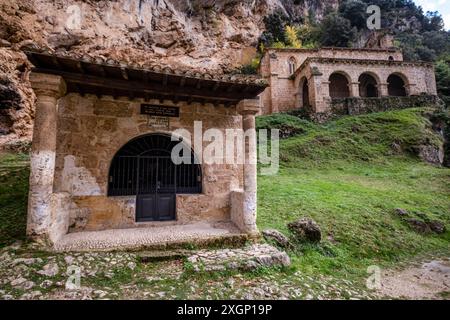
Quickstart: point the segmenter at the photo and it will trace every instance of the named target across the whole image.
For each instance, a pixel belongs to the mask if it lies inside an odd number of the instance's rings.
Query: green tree
[[[351,22],[347,19],[342,17],[337,13],[331,13],[325,17],[321,25],[320,30],[320,45],[325,46],[348,47],[355,38],[356,30],[351,26]]]
[[[367,9],[367,4],[362,1],[358,0],[346,0],[341,3],[339,7],[339,14],[344,18],[348,19],[351,23],[351,25],[359,29],[362,29],[366,27],[367,15],[366,11]]]
[[[297,27],[297,35],[298,39],[300,39],[302,43],[302,47],[307,48],[317,48],[320,35],[320,31],[319,28],[311,24],[307,23]]]
[[[293,48],[297,48],[297,49],[302,47],[302,43],[300,39],[298,38],[297,29],[296,27],[291,26],[287,25],[285,29],[285,33],[286,43],[289,47]]]
[[[450,106],[450,54],[446,58],[441,60],[436,63],[436,77],[438,94],[439,94],[446,104],[447,108]]]
[[[289,21],[288,17],[282,12],[278,11],[272,14],[271,14],[264,18],[265,30],[259,38],[258,47],[262,44],[266,47],[270,47],[273,43],[278,42],[286,43],[285,28]]]

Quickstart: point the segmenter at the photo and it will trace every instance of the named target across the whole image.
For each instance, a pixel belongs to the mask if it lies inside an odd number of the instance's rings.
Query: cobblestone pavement
[[[262,245],[234,250],[197,251],[187,258],[179,258],[175,260],[142,263],[136,253],[110,252],[92,252],[67,254],[61,253],[43,253],[32,245],[23,245],[17,244],[0,250],[0,299],[223,299],[370,299],[376,297],[351,281],[334,279],[330,277],[306,275],[281,266],[287,264],[287,255],[268,245]],[[259,261],[252,270],[233,270],[221,269],[221,272],[195,272],[191,267],[201,261],[203,265],[216,266],[220,265],[219,261],[228,266],[230,261],[243,256],[248,257],[247,261]]]

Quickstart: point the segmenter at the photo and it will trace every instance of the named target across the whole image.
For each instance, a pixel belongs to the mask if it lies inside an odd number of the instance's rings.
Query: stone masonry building
[[[209,143],[203,140],[193,140],[196,121],[201,121],[203,130],[214,128],[224,133],[227,129],[255,130],[255,115],[260,112],[259,94],[266,88],[266,83],[256,78],[224,76],[179,71],[157,66],[149,69],[86,57],[76,58],[29,51],[28,56],[35,67],[29,77],[37,99],[32,151],[28,219],[28,235],[58,250],[137,248],[187,241],[198,241],[237,235],[253,235],[256,231],[256,163],[250,162],[230,164],[224,161],[218,164],[195,161]],[[190,151],[191,164],[177,164],[172,161],[171,151],[180,142]],[[256,157],[256,137],[251,136],[235,148],[242,148],[247,159]],[[185,136],[172,137],[176,129],[184,129]]]
[[[269,86],[262,95],[262,113],[267,114],[297,110],[305,110],[312,114],[325,114],[333,111],[335,105],[339,105],[343,100],[348,99],[356,103],[363,104],[374,99],[390,101],[385,97],[400,97],[437,96],[434,66],[429,63],[404,61],[402,52],[398,49],[392,48],[364,48],[360,49],[344,48],[298,49],[281,49],[267,48],[260,64],[260,75],[268,81]],[[406,105],[409,99],[404,98]]]

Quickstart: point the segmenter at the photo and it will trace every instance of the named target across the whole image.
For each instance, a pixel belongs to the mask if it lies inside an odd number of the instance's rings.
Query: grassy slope
[[[385,265],[416,255],[441,251],[449,252],[450,231],[441,236],[416,234],[395,215],[394,208],[405,208],[414,213],[424,213],[430,218],[444,221],[448,226],[450,222],[450,170],[424,164],[411,153],[415,146],[424,142],[435,143],[440,138],[432,133],[429,122],[422,115],[423,109],[412,109],[400,111],[344,118],[324,126],[315,126],[285,115],[258,118],[258,127],[277,127],[280,123],[302,129],[304,133],[281,142],[280,156],[283,160],[281,172],[277,177],[259,177],[259,225],[262,229],[275,227],[287,233],[286,223],[303,216],[311,216],[322,226],[326,239],[321,246],[300,246],[304,254],[294,259],[296,267],[304,271],[363,275],[367,267],[374,264]],[[393,152],[392,143],[400,145],[404,151]]]
[[[21,240],[25,238],[26,220],[26,215],[28,188],[28,180],[29,174],[27,156],[23,155],[0,154],[0,247],[16,240]]]

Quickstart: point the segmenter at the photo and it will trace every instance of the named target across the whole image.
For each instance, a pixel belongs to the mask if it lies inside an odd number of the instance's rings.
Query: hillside
[[[450,198],[450,170],[423,162],[413,150],[424,143],[435,145],[442,139],[433,130],[428,117],[430,109],[410,109],[399,111],[345,118],[320,126],[285,114],[258,118],[258,127],[277,127],[292,136],[281,141],[282,168],[278,176],[259,176],[258,223],[260,229],[275,228],[289,236],[286,224],[300,217],[310,217],[317,221],[322,229],[323,239],[322,244],[310,244],[294,241],[294,247],[288,251],[293,265],[287,269],[264,269],[251,273],[239,273],[193,274],[183,268],[183,260],[143,263],[133,254],[86,254],[85,261],[94,261],[100,270],[106,265],[105,258],[118,260],[118,266],[107,276],[101,272],[84,277],[83,283],[92,291],[113,299],[121,298],[192,299],[199,298],[230,299],[279,299],[373,298],[379,296],[365,287],[368,267],[372,265],[388,268],[423,257],[449,256]],[[26,214],[27,169],[26,156],[2,154],[0,158],[0,190],[4,190],[0,197],[0,247],[24,237]],[[43,254],[26,245],[2,250],[19,258],[40,257],[44,261],[26,269],[40,268],[47,260],[57,261],[61,268],[66,268],[65,255]],[[439,221],[446,225],[448,230],[441,234],[430,232],[420,233],[409,220],[426,222]],[[45,297],[63,297],[56,282],[41,291]],[[0,265],[0,278],[15,278],[18,271]],[[24,292],[6,286],[6,293],[19,298]],[[123,262],[124,258],[135,263],[133,273]],[[45,277],[34,274],[32,278],[36,284],[44,281]],[[407,211],[406,217],[399,214],[397,208]],[[433,292],[443,297],[447,292]]]
[[[282,170],[277,178],[260,176],[259,187],[260,228],[276,228],[287,231],[286,222],[302,216],[311,216],[324,228],[327,240],[322,248],[304,248],[304,255],[300,260],[304,269],[316,269],[332,273],[338,269],[345,273],[358,269],[365,265],[389,263],[410,257],[449,248],[450,233],[440,236],[418,234],[396,214],[396,209],[404,209],[410,213],[410,218],[437,220],[450,224],[450,202],[448,196],[450,189],[450,170],[426,164],[419,157],[417,152],[423,144],[437,145],[442,142],[441,137],[432,130],[432,125],[426,116],[430,111],[423,109],[410,109],[401,111],[389,112],[356,117],[347,117],[322,126],[315,125],[292,116],[278,115],[258,118],[258,127],[263,128],[268,126],[281,128],[285,132],[297,132],[293,137],[281,141]]]

